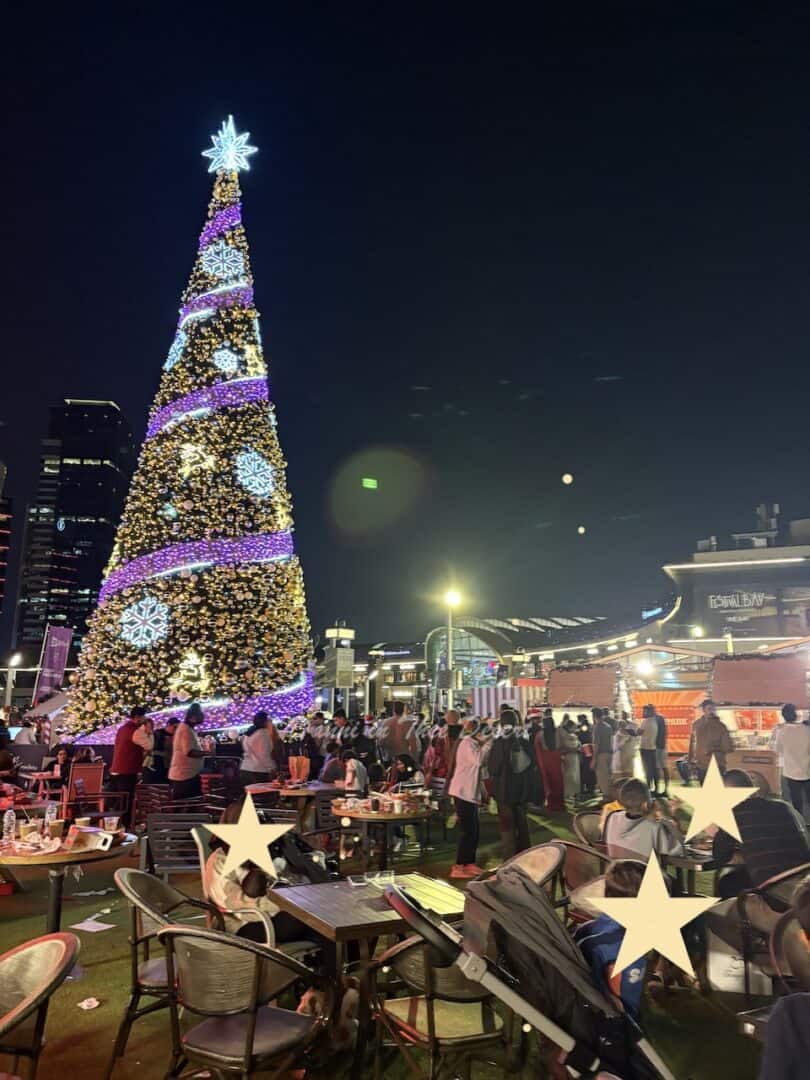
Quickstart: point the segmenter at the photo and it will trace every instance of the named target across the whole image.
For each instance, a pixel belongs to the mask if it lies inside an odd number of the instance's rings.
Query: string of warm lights
[[[291,503],[285,480],[285,462],[277,438],[253,293],[247,240],[242,224],[238,168],[247,167],[247,136],[238,135],[229,118],[207,153],[218,170],[197,257],[181,304],[180,317],[149,418],[147,432],[106,573],[97,610],[91,618],[71,692],[67,723],[69,730],[95,741],[107,741],[131,705],[142,704],[159,718],[199,700],[210,709],[208,725],[247,722],[251,709],[262,707],[278,717],[306,707],[312,700],[311,649],[301,566],[293,553]]]

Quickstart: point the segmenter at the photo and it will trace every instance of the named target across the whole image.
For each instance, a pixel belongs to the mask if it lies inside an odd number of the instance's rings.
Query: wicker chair
[[[562,887],[562,893],[559,897],[555,896],[555,902],[565,907],[567,920],[571,923],[578,924],[589,921],[598,915],[599,911],[589,903],[590,896],[600,895],[604,896],[603,882],[605,870],[611,861],[610,857],[590,847],[569,841],[555,841],[565,849],[565,857],[562,867],[562,871],[555,880],[555,887]]]
[[[601,819],[601,813],[592,811],[582,811],[573,816],[573,830],[580,844],[587,847],[592,847],[602,851],[605,850],[602,840]]]
[[[479,1053],[489,1055],[494,1047],[506,1048],[506,1030],[503,1019],[492,1007],[490,996],[479,984],[471,982],[455,967],[438,967],[434,965],[429,945],[418,935],[397,944],[373,961],[370,967],[371,998],[376,1028],[374,1077],[378,1080],[381,1074],[381,1051],[386,1037],[402,1054],[411,1072],[416,1076],[436,1078],[445,1068],[469,1077],[470,1061]],[[428,1054],[428,1072],[422,1071],[413,1050],[420,1050]],[[389,993],[393,986],[406,988],[410,993],[404,998]]]
[[[16,1071],[20,1059],[29,1059],[29,1080],[35,1080],[50,998],[74,967],[80,947],[78,937],[69,933],[54,933],[20,945],[0,956],[0,1056],[11,1056],[13,1060],[12,1068]]]
[[[182,909],[189,908],[195,913],[201,910],[205,911],[210,921],[221,930],[223,925],[221,916],[213,905],[187,896],[154,876],[135,869],[125,868],[116,871],[114,875],[117,886],[128,902],[131,919],[130,937],[131,977],[130,998],[117,1032],[112,1054],[105,1076],[106,1080],[112,1075],[116,1060],[124,1055],[132,1025],[137,1019],[169,1006],[165,955],[150,956],[150,948],[160,928],[181,921]],[[152,999],[149,1004],[139,1007],[142,996]]]
[[[271,1077],[279,1078],[303,1059],[321,1032],[326,1029],[330,1019],[332,990],[308,968],[276,949],[237,937],[197,928],[170,926],[160,930],[157,936],[166,949],[172,1032],[172,1054],[167,1080],[177,1077],[186,1064],[220,1073],[235,1073],[244,1079],[259,1071],[268,1070]],[[318,986],[328,997],[323,1016],[304,1015],[268,1004],[299,980],[308,986]],[[179,1010],[205,1018],[181,1034]]]

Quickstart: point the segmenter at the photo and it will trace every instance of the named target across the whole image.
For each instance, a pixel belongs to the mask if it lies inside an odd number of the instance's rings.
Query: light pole
[[[12,704],[12,695],[16,678],[16,670],[22,662],[22,656],[19,652],[15,652],[10,658],[8,662],[5,691],[4,704],[4,708],[7,714]]]
[[[454,703],[453,670],[453,610],[461,604],[461,595],[456,589],[448,589],[445,594],[444,598],[447,609],[447,662],[449,681],[447,693],[447,708],[451,709]]]

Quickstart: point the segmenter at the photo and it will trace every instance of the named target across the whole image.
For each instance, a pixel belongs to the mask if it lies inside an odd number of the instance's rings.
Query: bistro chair
[[[178,1077],[185,1066],[248,1077],[259,1071],[269,1071],[270,1077],[279,1078],[302,1060],[329,1023],[333,989],[299,961],[269,946],[222,933],[183,926],[169,926],[159,930],[158,937],[166,950],[172,1037],[172,1055],[167,1080]],[[304,1015],[269,1004],[296,982],[324,990],[326,1003],[323,1016]],[[180,1035],[180,1011],[204,1018]]]
[[[601,813],[593,811],[582,811],[575,814],[573,818],[573,830],[580,844],[587,847],[592,847],[598,850],[605,850],[602,840],[601,819]]]
[[[128,808],[129,797],[126,793],[103,791],[105,762],[95,763],[75,763],[71,765],[67,783],[59,788],[49,789],[49,793],[60,801],[59,815],[63,820],[71,821],[77,816],[88,816],[95,819],[112,814],[123,815]]]
[[[145,831],[148,815],[165,812],[171,801],[171,793],[169,784],[149,784],[139,783],[135,788],[134,805],[132,819],[134,828],[139,831]]]
[[[431,948],[422,937],[417,935],[395,945],[372,962],[369,970],[373,1013],[376,1025],[374,1077],[379,1080],[381,1073],[381,1052],[384,1044],[396,1046],[414,1076],[435,1080],[446,1071],[448,1076],[468,1076],[472,1058],[483,1052],[490,1053],[494,1046],[506,1047],[504,1019],[493,1008],[490,995],[480,985],[467,979],[456,966],[436,966]],[[428,1072],[421,1068],[413,1051],[422,1051],[428,1055]],[[408,996],[393,996],[394,988],[404,987]]]
[[[150,956],[150,946],[155,940],[159,929],[182,920],[178,918],[186,907],[194,912],[204,911],[211,922],[221,930],[223,923],[216,906],[187,896],[154,876],[132,868],[121,868],[114,873],[114,880],[127,901],[131,918],[130,937],[131,979],[130,998],[117,1032],[112,1055],[104,1079],[111,1077],[117,1059],[124,1055],[132,1025],[138,1019],[155,1011],[168,1007],[168,987],[165,955]],[[140,1002],[143,996],[152,1000],[141,1008]],[[194,917],[189,911],[185,917]]]
[[[275,928],[270,914],[255,907],[250,907],[225,911],[217,907],[208,890],[206,867],[210,852],[208,846],[208,835],[205,826],[192,827],[191,834],[197,849],[200,870],[202,891],[206,902],[213,908],[217,909],[224,920],[226,914],[238,917],[245,921],[262,922],[266,944],[276,948]],[[315,951],[318,947],[318,943],[308,938],[295,941],[286,942],[279,946],[280,950],[290,955],[299,957]]]
[[[607,867],[612,860],[608,855],[588,846],[573,842],[561,840],[554,842],[565,849],[565,856],[560,872],[555,879],[552,897],[555,906],[564,906],[568,923],[576,925],[589,921],[601,913],[589,902],[594,898],[604,898],[604,875]]]
[[[211,819],[208,813],[189,813],[172,812],[148,815],[146,841],[141,850],[141,869],[149,868],[151,872],[167,881],[172,874],[185,873],[197,873],[199,864],[196,845],[190,831],[194,826],[209,823]]]
[[[55,933],[40,937],[18,946],[0,956],[0,1056],[12,1056],[12,1068],[15,1072],[21,1059],[29,1060],[29,1080],[35,1080],[50,999],[55,990],[63,983],[75,965],[80,948],[78,937],[70,933]]]

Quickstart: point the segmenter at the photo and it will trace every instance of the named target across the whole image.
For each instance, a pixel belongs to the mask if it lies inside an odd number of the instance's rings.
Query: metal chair
[[[208,917],[220,930],[223,926],[222,918],[214,905],[189,897],[154,876],[132,868],[116,870],[114,877],[117,886],[128,902],[131,919],[130,937],[131,979],[130,998],[118,1029],[111,1058],[105,1074],[105,1080],[111,1076],[117,1059],[124,1055],[132,1025],[138,1019],[155,1011],[168,1007],[168,987],[165,955],[150,956],[150,947],[160,928],[178,922],[178,915],[183,908],[205,911]],[[147,1006],[139,1007],[142,996],[153,999]]]
[[[600,850],[605,850],[602,841],[602,831],[600,826],[601,813],[592,811],[582,811],[575,814],[573,818],[573,830],[580,844]]]
[[[166,949],[172,1036],[172,1055],[167,1078],[176,1078],[186,1065],[239,1075],[244,1079],[261,1070],[270,1070],[270,1077],[279,1078],[300,1061],[329,1023],[333,989],[297,960],[269,946],[218,932],[182,926],[169,926],[160,930],[157,936]],[[328,1004],[322,1016],[304,1015],[268,1004],[297,981],[324,990]],[[181,1035],[179,1012],[205,1017]]]
[[[30,1061],[29,1072],[30,1080],[35,1080],[50,999],[55,990],[62,984],[74,966],[80,949],[80,942],[75,935],[68,933],[57,933],[43,936],[18,946],[0,956],[0,1055],[13,1057],[12,1069],[16,1071],[20,1058]]]
[[[165,812],[171,801],[171,793],[169,784],[141,784],[136,785],[132,819],[134,829],[145,831],[147,818],[151,814]]]
[[[372,1007],[376,1026],[374,1080],[381,1076],[381,1052],[386,1035],[403,1056],[413,1075],[435,1080],[446,1067],[451,1075],[469,1076],[470,1060],[480,1051],[490,1052],[494,1045],[506,1046],[504,1019],[493,1009],[491,996],[480,985],[469,980],[454,966],[436,966],[430,947],[420,935],[396,944],[372,962],[370,969]],[[422,1072],[412,1050],[420,1050],[428,1054],[429,1072]],[[392,996],[389,990],[403,986],[409,993],[406,997]],[[379,975],[393,973],[395,982],[388,977],[383,984]]]
[[[452,808],[452,801],[446,793],[446,778],[432,778],[429,784],[429,788],[431,795],[431,803],[439,804],[435,816],[427,819],[426,826],[427,843],[431,844],[430,827],[434,817],[438,816],[441,825],[443,842],[447,842],[447,820]]]
[[[190,813],[172,812],[148,815],[146,840],[141,853],[141,870],[149,866],[150,871],[168,881],[170,875],[180,873],[196,873],[198,868],[198,857],[196,845],[191,833],[192,827],[210,823],[210,815],[206,813]]]
[[[555,879],[553,898],[556,906],[564,906],[569,923],[578,924],[589,921],[598,915],[599,911],[588,903],[590,896],[599,894],[604,895],[604,873],[611,860],[609,856],[588,846],[568,841],[561,840],[554,842],[565,849],[565,858],[560,871]],[[560,895],[556,895],[556,889],[561,890]]]

